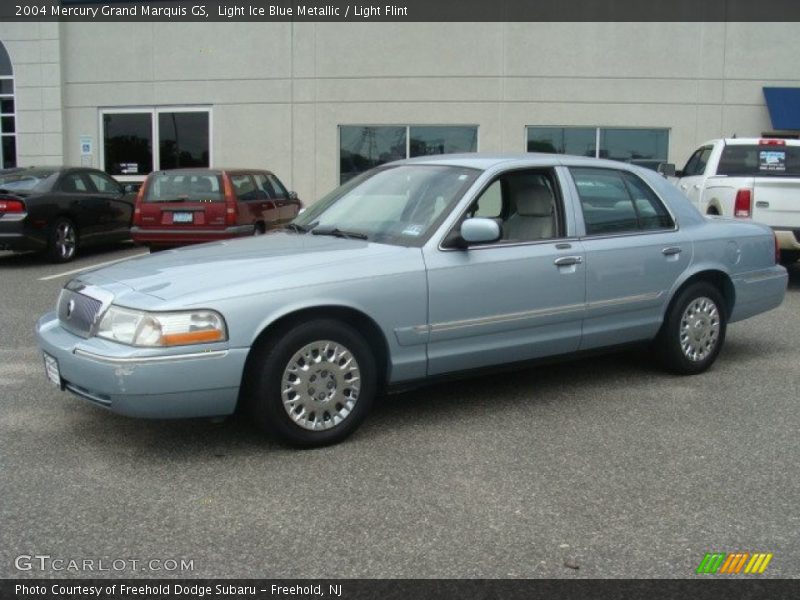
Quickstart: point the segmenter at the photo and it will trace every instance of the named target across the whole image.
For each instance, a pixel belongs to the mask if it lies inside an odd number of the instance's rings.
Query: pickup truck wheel
[[[376,367],[372,352],[368,344],[356,330],[336,320],[322,319],[299,324],[284,332],[276,341],[257,350],[249,370],[247,405],[251,416],[259,427],[291,445],[302,447],[324,446],[342,441],[358,427],[370,410],[376,391]]]
[[[781,250],[780,255],[780,263],[786,266],[793,264],[800,259],[800,251],[785,250]]]
[[[660,332],[656,340],[656,348],[662,363],[670,371],[681,374],[698,374],[709,368],[717,357],[724,342],[726,330],[726,318],[723,298],[717,289],[709,283],[699,282],[689,286],[680,293],[670,307]]]
[[[57,263],[63,263],[72,260],[75,256],[77,250],[78,240],[78,232],[73,222],[66,218],[60,216],[52,225],[48,234],[48,241],[47,252],[51,261]]]

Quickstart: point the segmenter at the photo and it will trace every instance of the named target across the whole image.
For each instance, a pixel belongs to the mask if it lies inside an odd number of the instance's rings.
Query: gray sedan
[[[546,357],[567,356],[634,343],[649,343],[663,366],[677,373],[698,374],[709,368],[720,353],[728,324],[774,308],[782,302],[787,284],[787,271],[779,265],[774,235],[769,228],[749,221],[705,218],[669,183],[654,172],[616,162],[555,155],[485,156],[472,154],[421,158],[389,164],[355,177],[300,215],[285,231],[251,239],[220,242],[166,252],[80,274],[63,288],[55,311],[40,318],[37,331],[47,374],[55,385],[114,412],[141,417],[215,417],[244,408],[261,427],[293,445],[316,446],[341,441],[364,420],[376,395],[391,387],[484,368],[506,367]]]

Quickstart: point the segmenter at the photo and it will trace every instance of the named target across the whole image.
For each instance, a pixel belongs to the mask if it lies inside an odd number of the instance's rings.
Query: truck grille
[[[62,326],[69,331],[84,338],[89,337],[96,318],[102,307],[102,301],[65,288],[60,295],[57,309],[59,320]]]

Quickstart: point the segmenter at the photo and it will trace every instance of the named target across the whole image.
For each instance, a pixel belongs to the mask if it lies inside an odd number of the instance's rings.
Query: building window
[[[115,110],[105,109],[101,111],[103,146],[101,166],[108,173],[122,179],[140,180],[152,171],[188,167],[211,167],[211,133],[210,108],[198,108],[170,107]]]
[[[624,128],[570,127],[544,127],[528,126],[527,131],[527,151],[533,152],[555,153],[604,158],[637,164],[655,170],[660,162],[667,162],[669,138],[669,130],[665,128]]]
[[[10,58],[2,42],[0,42],[0,168],[13,168],[17,166],[17,147],[15,114],[14,79]]]
[[[343,183],[360,173],[382,164],[411,157],[440,154],[477,151],[477,126],[364,126],[342,125],[339,127],[340,141],[340,183]]]

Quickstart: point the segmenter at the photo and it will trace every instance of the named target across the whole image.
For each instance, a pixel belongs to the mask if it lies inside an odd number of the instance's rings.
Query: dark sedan
[[[97,243],[111,242],[129,239],[133,208],[133,195],[127,193],[125,188],[102,171],[87,168],[32,167],[0,173],[0,250],[45,252],[53,262],[67,262],[74,258],[78,248]]]

